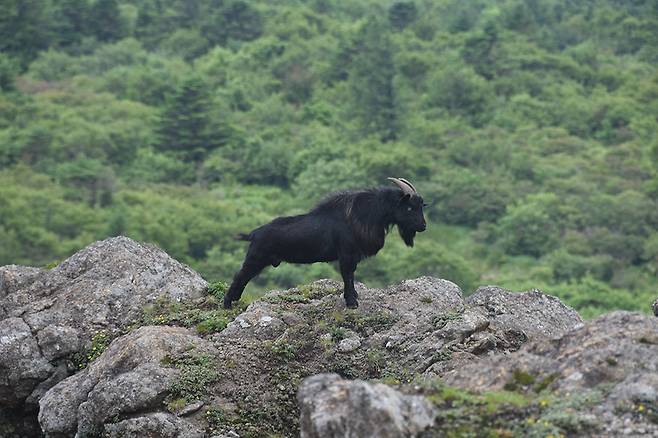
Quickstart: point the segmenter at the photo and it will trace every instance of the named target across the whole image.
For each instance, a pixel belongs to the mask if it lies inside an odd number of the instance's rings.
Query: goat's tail
[[[234,238],[235,240],[246,241],[251,241],[252,239],[252,233],[247,233],[249,234],[243,233],[238,233]]]

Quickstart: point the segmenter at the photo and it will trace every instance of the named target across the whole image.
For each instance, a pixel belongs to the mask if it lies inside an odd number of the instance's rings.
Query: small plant
[[[477,393],[445,385],[438,381],[422,382],[426,389],[426,395],[439,409],[436,427],[440,429],[443,436],[453,437],[472,436],[500,437],[505,436],[524,436],[525,420],[536,408],[532,406],[532,399],[526,395],[508,391],[489,391],[482,393]]]
[[[432,358],[432,363],[449,361],[452,357],[452,353],[451,351],[442,349],[434,354]]]
[[[374,314],[364,314],[360,312],[348,310],[344,316],[344,325],[360,333],[363,333],[369,329],[371,330],[378,331],[385,330],[393,326],[397,319],[391,314],[383,312],[379,312]]]
[[[512,372],[511,380],[504,385],[504,389],[508,391],[517,391],[526,388],[535,383],[535,377],[527,372],[515,368]]]
[[[306,303],[310,300],[308,298],[302,295],[298,294],[290,294],[286,295],[282,295],[281,297],[282,301],[293,303]]]
[[[359,371],[355,367],[353,362],[343,356],[339,356],[334,358],[334,359],[330,365],[329,371],[334,372],[338,374],[342,377],[348,379],[353,379],[359,377]]]
[[[227,282],[222,281],[215,281],[209,283],[207,289],[207,294],[214,297],[218,300],[223,300],[225,294],[228,288]]]
[[[227,418],[223,411],[218,408],[214,407],[207,408],[204,413],[204,417],[208,424],[209,429],[212,434],[215,434],[221,432],[221,428],[226,422]]]
[[[433,302],[433,301],[432,297],[428,296],[424,296],[420,298],[420,300],[422,303],[429,304]]]
[[[52,261],[44,265],[44,269],[51,270],[58,266],[60,262],[61,261]]]
[[[489,413],[493,413],[499,410],[502,406],[524,407],[528,405],[530,401],[526,396],[518,393],[507,391],[489,391],[482,394],[483,402],[484,402]]]
[[[196,400],[201,400],[207,393],[207,387],[219,379],[219,375],[215,369],[212,359],[206,355],[188,355],[180,357],[175,357],[165,356],[161,362],[163,365],[176,367],[181,371],[179,379],[171,386],[170,391],[169,402],[179,399],[187,403]]]
[[[284,302],[293,303],[305,303],[309,302],[309,299],[302,295],[298,294],[287,294],[283,295],[277,295],[269,296],[262,299],[272,303],[280,303]]]
[[[218,308],[217,300],[213,295],[209,295],[205,300],[200,303],[181,303],[169,301],[165,298],[159,298],[152,304],[144,308],[142,319],[136,326],[145,325],[178,325],[186,327],[195,327],[200,335],[205,335],[215,333],[224,329],[238,314],[244,310],[246,304],[239,302],[235,305],[233,309],[227,310]],[[222,288],[217,285],[216,290]]]
[[[169,411],[173,413],[177,413],[183,409],[187,404],[186,400],[183,398],[178,398],[170,400],[166,404],[166,406]]]
[[[615,407],[615,411],[622,415],[629,414],[635,418],[640,418],[644,421],[648,420],[650,423],[658,424],[658,401],[646,399],[642,400],[637,399],[635,400],[626,400],[618,403]]]
[[[533,387],[533,389],[536,393],[540,393],[546,389],[559,377],[559,373],[552,373],[546,377],[537,381]]]
[[[196,330],[202,335],[214,333],[219,332],[226,328],[229,322],[226,317],[222,316],[213,315],[205,319],[196,325]]]
[[[375,348],[368,351],[366,355],[366,363],[369,371],[375,375],[379,375],[386,366],[386,360],[385,355],[383,351]]]
[[[331,338],[333,342],[338,342],[345,338],[346,331],[344,328],[340,327],[332,326],[330,329]]]
[[[181,307],[181,303],[176,303],[169,301],[166,297],[162,296],[156,299],[153,303],[144,307],[142,318],[142,325],[163,325],[168,324],[173,320],[174,320]]]
[[[332,288],[325,286],[311,283],[313,284],[303,285],[298,287],[299,294],[304,297],[311,300],[316,299],[320,299],[326,296],[332,294],[339,293],[342,291],[338,288]]]
[[[77,369],[83,369],[90,363],[96,359],[105,351],[111,340],[106,331],[101,330],[94,333],[91,340],[91,347],[88,349],[74,354],[71,359]]]
[[[90,362],[94,360],[100,356],[105,350],[109,344],[110,340],[106,331],[101,330],[92,335],[92,345],[87,358]]]
[[[405,368],[396,368],[394,369],[386,369],[382,374],[382,382],[391,385],[398,385],[406,383],[411,383],[418,377],[409,370]]]
[[[658,343],[658,336],[651,334],[646,334],[648,335],[641,336],[638,340],[639,343],[653,345],[657,345]]]
[[[289,361],[290,360],[294,359],[297,353],[297,349],[295,346],[284,341],[276,341],[272,344],[271,349],[272,353],[285,359]]]
[[[435,317],[432,320],[433,325],[438,329],[442,328],[448,324],[448,322],[453,321],[459,320],[462,318],[462,314],[458,312],[451,311]]]

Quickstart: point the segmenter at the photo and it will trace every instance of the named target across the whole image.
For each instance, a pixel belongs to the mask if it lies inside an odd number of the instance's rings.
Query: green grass
[[[162,297],[152,304],[144,308],[141,320],[133,326],[150,325],[177,325],[196,329],[200,335],[208,335],[222,331],[236,316],[246,309],[248,304],[243,300],[234,303],[232,309],[224,309],[222,305],[224,282],[211,283],[207,294],[203,301],[194,303],[171,301]]]
[[[91,347],[90,347],[72,355],[71,359],[77,370],[83,369],[100,356],[107,348],[114,337],[118,337],[119,333],[111,338],[105,330],[101,330],[94,333],[91,340]]]
[[[208,393],[209,386],[219,379],[219,373],[216,371],[217,365],[211,357],[206,355],[200,355],[186,354],[179,357],[173,357],[167,356],[162,360],[162,364],[166,366],[174,367],[180,370],[180,378],[171,386],[168,398],[168,403],[178,406],[183,402],[188,403],[197,400],[203,400]]]

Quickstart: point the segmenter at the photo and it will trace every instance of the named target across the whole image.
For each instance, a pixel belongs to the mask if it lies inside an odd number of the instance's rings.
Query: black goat
[[[344,284],[344,297],[348,308],[358,308],[358,296],[354,286],[354,273],[359,262],[364,258],[375,255],[384,245],[385,236],[392,226],[396,225],[406,245],[413,246],[415,234],[426,230],[426,223],[423,214],[424,201],[411,183],[401,178],[388,178],[399,187],[339,192],[328,197],[307,214],[288,217],[279,217],[247,234],[238,235],[238,239],[250,242],[246,257],[240,270],[236,274],[224,300],[224,308],[230,308],[232,301],[238,301],[247,283],[268,265],[277,266],[283,261],[294,263],[308,263],[338,261]]]

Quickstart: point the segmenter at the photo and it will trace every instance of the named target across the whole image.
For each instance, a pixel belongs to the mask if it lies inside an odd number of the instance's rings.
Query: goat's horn
[[[414,186],[407,180],[403,178],[396,178],[388,177],[390,178],[386,178],[391,181],[397,185],[405,194],[413,195],[417,195],[417,192]]]

